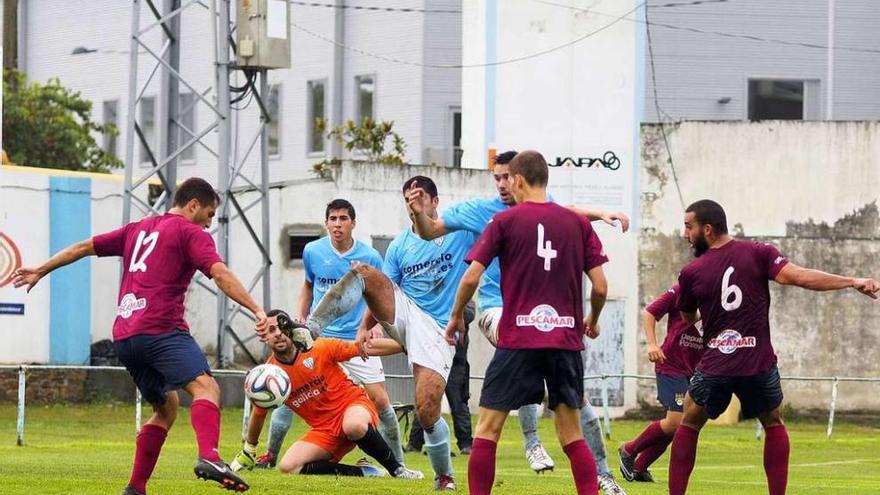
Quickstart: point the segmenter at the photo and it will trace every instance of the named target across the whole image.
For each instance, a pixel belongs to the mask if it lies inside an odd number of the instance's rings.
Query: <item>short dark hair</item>
[[[496,155],[494,159],[494,165],[505,165],[510,163],[517,154],[518,152],[514,150],[510,150]]]
[[[331,211],[334,210],[347,209],[349,217],[353,220],[355,220],[356,216],[355,210],[352,204],[348,200],[338,198],[331,201],[327,204],[325,211],[325,220],[328,219]]]
[[[178,186],[174,196],[174,206],[179,207],[184,207],[193,199],[197,200],[201,206],[206,207],[220,202],[220,196],[212,186],[206,180],[196,177],[191,177]]]
[[[543,156],[539,152],[532,150],[527,150],[516,154],[516,155],[510,163],[509,175],[520,175],[524,177],[527,183],[531,186],[539,187],[547,185],[549,172],[547,163]]]
[[[703,225],[708,225],[712,226],[713,230],[716,235],[726,234],[728,232],[726,216],[725,212],[721,205],[714,201],[705,199],[694,202],[684,212],[692,212],[699,223]]]
[[[405,196],[407,190],[408,190],[415,181],[425,192],[427,192],[432,199],[438,196],[437,186],[432,179],[426,176],[419,175],[409,178],[403,185],[402,190]]]

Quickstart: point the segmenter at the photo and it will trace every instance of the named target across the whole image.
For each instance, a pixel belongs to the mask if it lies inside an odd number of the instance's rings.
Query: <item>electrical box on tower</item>
[[[269,69],[290,68],[290,34],[289,5],[286,0],[237,0],[236,36],[237,40],[237,64],[242,67]]]

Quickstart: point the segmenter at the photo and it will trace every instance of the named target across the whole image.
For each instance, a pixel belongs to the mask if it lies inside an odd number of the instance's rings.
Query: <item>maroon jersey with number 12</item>
[[[598,237],[586,219],[554,203],[526,202],[495,215],[466,258],[467,262],[476,261],[487,267],[496,255],[500,261],[503,310],[498,329],[498,348],[511,349],[548,349],[583,350],[583,273],[608,261]]]
[[[769,281],[775,278],[788,261],[773,245],[754,241],[732,240],[719,248],[710,249],[683,269],[679,276],[680,293],[679,306],[682,311],[691,312],[699,309],[702,322],[706,349],[697,368],[705,374],[725,376],[749,376],[759,374],[771,368],[777,360],[771,343],[769,321],[770,294]]]
[[[120,341],[136,335],[156,335],[170,332],[175,329],[190,330],[184,318],[184,298],[190,282],[197,269],[210,278],[210,269],[213,264],[222,261],[216,249],[213,239],[205,229],[181,216],[168,213],[161,216],[153,216],[131,223],[111,232],[95,236],[93,242],[97,256],[121,256],[123,260],[123,275],[119,290],[117,315],[113,329],[113,341]]]

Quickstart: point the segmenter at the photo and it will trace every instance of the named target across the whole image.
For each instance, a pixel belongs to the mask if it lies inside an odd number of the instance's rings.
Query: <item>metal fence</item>
[[[0,370],[18,370],[17,441],[17,445],[22,446],[24,442],[26,401],[25,400],[27,370],[41,370],[126,371],[124,367],[106,366],[25,365],[0,365]],[[880,383],[880,378],[856,377],[819,377],[783,376],[782,381],[831,382],[828,424],[826,433],[829,439],[832,435],[840,382]],[[604,428],[606,436],[611,435],[611,417],[608,402],[608,379],[655,380],[655,375],[625,374],[586,375],[584,381],[601,380],[601,403]],[[139,431],[142,421],[142,399],[140,394],[135,388],[135,432]],[[243,403],[242,434],[246,432],[250,411],[249,401],[246,396]],[[211,370],[215,376],[245,376],[247,372],[236,370]],[[386,379],[412,381],[412,375],[405,374],[386,374]],[[756,438],[760,440],[762,428],[759,422],[756,426]],[[471,375],[470,380],[483,380],[485,376]],[[392,402],[399,402],[404,398],[391,396]]]

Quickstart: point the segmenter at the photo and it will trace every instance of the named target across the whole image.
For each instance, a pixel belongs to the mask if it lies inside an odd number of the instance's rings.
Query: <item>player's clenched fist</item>
[[[876,281],[872,279],[868,278],[863,278],[859,279],[854,279],[853,287],[861,293],[874,299],[877,299],[877,292],[880,291],[880,284]]]

